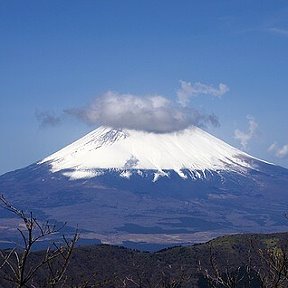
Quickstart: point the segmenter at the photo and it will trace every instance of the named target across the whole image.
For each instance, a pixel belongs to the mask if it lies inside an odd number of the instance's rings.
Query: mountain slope
[[[197,128],[166,134],[155,134],[130,130],[112,129],[102,127],[39,162],[18,170],[0,176],[0,191],[13,203],[21,208],[34,211],[42,219],[52,218],[57,222],[69,222],[68,232],[78,225],[82,230],[82,239],[99,239],[103,242],[116,244],[130,242],[164,243],[169,244],[192,243],[207,240],[222,234],[242,232],[270,232],[286,230],[286,221],[284,215],[287,209],[288,170],[281,167],[276,166],[252,157],[234,148],[220,140]],[[15,221],[5,211],[0,211],[2,222],[0,229],[1,239],[15,239]]]

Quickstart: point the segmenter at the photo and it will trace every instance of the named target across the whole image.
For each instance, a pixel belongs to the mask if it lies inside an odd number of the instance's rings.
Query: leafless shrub
[[[71,239],[67,239],[63,234],[61,241],[54,241],[52,245],[49,245],[45,252],[41,254],[41,258],[36,260],[31,258],[31,253],[36,243],[48,239],[55,235],[59,235],[65,224],[57,228],[55,224],[50,224],[49,221],[43,222],[35,218],[31,211],[28,215],[23,211],[16,208],[1,194],[0,199],[1,206],[8,210],[19,218],[23,224],[17,228],[21,236],[23,245],[22,249],[16,248],[10,250],[0,251],[0,259],[2,259],[2,264],[0,261],[0,268],[5,270],[5,280],[11,283],[15,287],[30,287],[32,288],[41,286],[36,283],[37,273],[41,270],[45,271],[46,276],[45,279],[44,287],[63,287],[67,279],[65,274],[73,251],[76,243],[79,238],[79,234],[77,230]]]

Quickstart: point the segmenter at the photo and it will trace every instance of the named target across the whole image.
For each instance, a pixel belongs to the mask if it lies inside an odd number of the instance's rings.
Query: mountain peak
[[[63,170],[63,174],[75,179],[84,178],[91,178],[103,173],[105,169],[113,169],[119,171],[120,176],[129,178],[131,174],[132,170],[140,175],[142,170],[155,170],[154,180],[162,176],[167,176],[169,170],[174,170],[181,177],[185,179],[189,176],[182,171],[185,170],[192,173],[193,177],[199,175],[199,170],[204,176],[206,171],[214,171],[229,170],[241,172],[246,168],[250,168],[250,164],[245,160],[252,157],[247,154],[227,144],[199,128],[193,126],[189,128],[181,131],[166,133],[157,133],[126,129],[116,129],[108,127],[99,127],[85,136],[41,161],[37,164],[49,163],[52,173]]]

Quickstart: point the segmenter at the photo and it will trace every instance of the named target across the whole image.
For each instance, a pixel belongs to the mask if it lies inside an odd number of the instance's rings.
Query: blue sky
[[[288,4],[286,0],[256,1],[211,0],[195,1],[106,0],[76,1],[46,0],[28,1],[0,0],[0,127],[1,131],[0,162],[0,174],[25,166],[39,160],[72,142],[98,126],[99,118],[88,124],[76,117],[74,111],[87,111],[110,91],[120,98],[129,95],[132,100],[158,95],[169,101],[173,109],[182,109],[178,98],[182,83],[188,84],[189,109],[194,109],[204,115],[216,115],[220,125],[205,125],[205,129],[230,144],[244,150],[253,155],[283,166],[288,167],[288,119],[287,115],[288,101]],[[228,88],[220,93],[219,83]],[[193,94],[200,82],[202,88]]]

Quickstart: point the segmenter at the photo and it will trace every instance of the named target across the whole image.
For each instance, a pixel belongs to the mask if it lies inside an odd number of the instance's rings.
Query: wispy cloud
[[[273,143],[269,146],[267,150],[268,152],[272,152],[276,150],[278,145],[277,144],[275,141],[274,143]]]
[[[274,34],[278,34],[280,35],[287,36],[288,38],[288,29],[278,28],[272,27],[274,28],[269,28],[268,31],[274,33]]]
[[[277,143],[275,142],[269,146],[268,151],[269,152],[275,153],[274,154],[275,156],[279,158],[284,158],[288,157],[288,144],[286,144],[284,145],[279,147]]]
[[[177,92],[178,101],[183,107],[187,106],[191,98],[192,98],[199,95],[210,95],[215,97],[219,97],[223,95],[229,91],[229,87],[225,84],[221,83],[218,85],[218,89],[210,85],[205,84],[198,82],[192,84],[192,83],[181,80],[180,81],[180,87]]]
[[[42,111],[36,111],[35,114],[36,118],[39,122],[40,127],[45,128],[49,126],[58,126],[62,121],[61,117],[56,115],[54,112]]]
[[[249,115],[246,117],[248,121],[248,130],[245,132],[242,131],[238,129],[235,129],[234,134],[234,138],[240,141],[240,142],[242,149],[247,149],[248,144],[257,134],[258,124],[255,120],[253,116],[249,116]]]
[[[109,91],[93,100],[87,107],[68,109],[64,112],[75,117],[89,124],[96,125],[102,125],[111,126],[117,128],[125,128],[157,132],[161,133],[175,131],[184,129],[192,125],[203,127],[208,125],[219,126],[218,118],[213,114],[206,114],[191,107],[183,107],[165,97],[159,95],[147,96],[140,96],[129,94],[122,94],[115,92]]]

